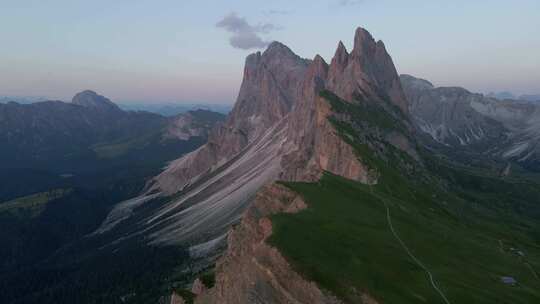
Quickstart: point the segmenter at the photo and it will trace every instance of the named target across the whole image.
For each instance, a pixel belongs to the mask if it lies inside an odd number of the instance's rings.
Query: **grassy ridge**
[[[501,224],[498,229],[480,219],[474,223],[462,221],[454,211],[437,202],[441,197],[435,196],[431,201],[420,191],[416,192],[419,199],[404,201],[395,198],[378,189],[326,174],[319,183],[285,183],[288,187],[304,196],[309,208],[297,214],[280,214],[273,217],[274,232],[269,242],[278,248],[293,264],[301,272],[324,288],[333,292],[343,299],[353,302],[358,300],[359,292],[365,290],[384,303],[444,303],[430,285],[425,272],[409,258],[390,231],[383,200],[389,204],[393,224],[399,235],[413,252],[433,273],[438,284],[452,303],[532,303],[540,298],[540,282],[530,270],[526,263],[536,269],[540,268],[539,246],[526,234],[512,230]],[[504,285],[500,280],[501,276],[513,276],[518,282],[517,286]],[[527,253],[525,258],[510,250],[511,246]]]
[[[366,291],[382,303],[444,303],[443,299],[432,287],[424,270],[411,259],[390,230],[385,205],[389,207],[392,223],[398,235],[412,252],[432,273],[438,286],[452,303],[534,303],[540,300],[540,281],[536,274],[540,269],[540,248],[538,207],[540,191],[538,184],[513,180],[506,180],[453,168],[434,158],[425,158],[426,166],[421,166],[405,154],[366,131],[371,128],[378,129],[379,120],[362,120],[362,115],[353,115],[350,121],[332,119],[339,134],[354,147],[358,155],[370,168],[380,173],[378,185],[368,186],[326,173],[318,183],[283,183],[305,198],[309,208],[296,214],[279,214],[272,217],[274,232],[268,242],[278,248],[298,271],[347,302],[358,302],[362,292]],[[330,95],[332,107],[355,107],[351,104],[345,104]],[[501,283],[502,276],[511,276],[519,282],[514,286]],[[392,128],[385,119],[382,129]]]

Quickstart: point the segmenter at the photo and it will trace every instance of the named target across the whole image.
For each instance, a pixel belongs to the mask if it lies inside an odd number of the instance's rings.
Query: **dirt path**
[[[396,232],[392,224],[390,210],[386,201],[382,197],[376,196],[383,202],[386,209],[387,221],[391,231],[393,235],[397,240],[401,246],[407,253],[412,260],[427,273],[430,282],[435,291],[439,294],[446,304],[450,304],[450,303],[446,296],[440,289],[437,285],[432,274],[429,270],[409,249],[404,242],[399,236]]]

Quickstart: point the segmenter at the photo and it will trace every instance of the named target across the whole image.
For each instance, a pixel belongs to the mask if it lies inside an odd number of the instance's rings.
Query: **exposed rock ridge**
[[[230,232],[228,238],[228,249],[226,254],[218,260],[216,267],[216,282],[215,287],[197,297],[195,303],[199,304],[222,303],[274,303],[337,304],[342,302],[319,289],[315,283],[307,281],[294,271],[278,250],[269,245],[264,241],[272,234],[272,224],[269,218],[272,214],[281,212],[294,213],[306,208],[304,201],[298,195],[281,185],[273,184],[262,189],[257,195],[251,208],[243,215],[241,223]]]
[[[357,28],[354,40],[354,47],[349,55],[341,42],[339,44],[331,64],[328,80],[327,88],[342,98],[346,100],[352,101],[356,94],[374,100],[388,97],[392,103],[401,109],[402,113],[408,113],[407,100],[402,90],[400,80],[391,58],[387,52],[383,42],[381,41],[376,42],[368,31],[362,28]]]
[[[359,28],[355,33],[354,48],[349,55],[343,43],[339,43],[334,57],[329,66],[319,54],[312,60],[302,59],[281,43],[273,42],[264,53],[258,52],[247,57],[242,84],[237,101],[226,123],[216,128],[211,132],[207,145],[187,156],[174,162],[161,174],[155,180],[152,191],[160,190],[167,194],[175,193],[196,182],[199,178],[235,157],[252,142],[282,120],[286,120],[287,140],[294,148],[283,150],[282,172],[280,178],[288,180],[316,180],[324,170],[349,178],[366,182],[376,182],[369,179],[366,169],[354,154],[352,148],[338,137],[327,118],[332,112],[327,102],[318,95],[322,89],[329,89],[346,100],[354,102],[356,96],[360,95],[370,102],[379,102],[390,101],[404,113],[408,112],[407,103],[395,67],[382,42],[376,42],[366,30]]]

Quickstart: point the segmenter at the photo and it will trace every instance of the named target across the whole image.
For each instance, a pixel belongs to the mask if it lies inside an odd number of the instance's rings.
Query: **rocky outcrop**
[[[365,183],[371,183],[376,181],[370,178],[369,171],[356,156],[351,146],[344,142],[336,133],[328,118],[333,115],[329,102],[318,94],[326,87],[329,67],[324,60],[318,54],[310,65],[300,89],[299,94],[302,96],[290,116],[288,138],[296,147],[291,153],[284,155],[282,162],[283,170],[280,179],[287,180],[314,181],[319,179],[322,172],[326,171],[352,179],[361,181]]]
[[[172,294],[170,304],[184,304],[186,303],[184,299],[182,297],[175,293]]]
[[[197,278],[192,285],[191,292],[195,295],[200,295],[206,292],[207,292],[208,289],[202,281],[198,278]]]
[[[180,114],[170,118],[163,135],[164,140],[174,139],[183,140],[187,140],[193,137],[207,138],[211,130],[217,123],[221,123],[225,120],[225,116],[219,113],[203,110],[195,110]]]
[[[315,283],[307,281],[294,271],[278,250],[269,245],[264,241],[272,234],[272,224],[269,218],[272,214],[282,212],[295,213],[307,207],[304,201],[297,195],[283,186],[275,184],[262,189],[257,195],[253,205],[244,215],[240,224],[231,231],[228,238],[228,251],[218,262],[216,268],[216,286],[197,297],[195,303],[201,304],[220,303],[295,303],[316,304],[329,303],[336,304],[341,302],[334,297],[319,289]]]

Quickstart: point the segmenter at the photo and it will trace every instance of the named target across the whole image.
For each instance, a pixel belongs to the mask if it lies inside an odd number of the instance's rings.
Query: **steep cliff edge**
[[[307,207],[301,197],[283,186],[276,184],[262,188],[258,193],[253,204],[244,214],[240,224],[231,230],[228,237],[228,248],[226,253],[218,262],[216,268],[216,286],[208,291],[203,293],[197,297],[195,303],[205,304],[216,303],[291,303],[336,304],[342,302],[325,292],[321,291],[315,283],[307,281],[294,271],[279,251],[266,243],[267,238],[272,234],[272,223],[269,217],[274,214],[282,212],[295,213]]]

